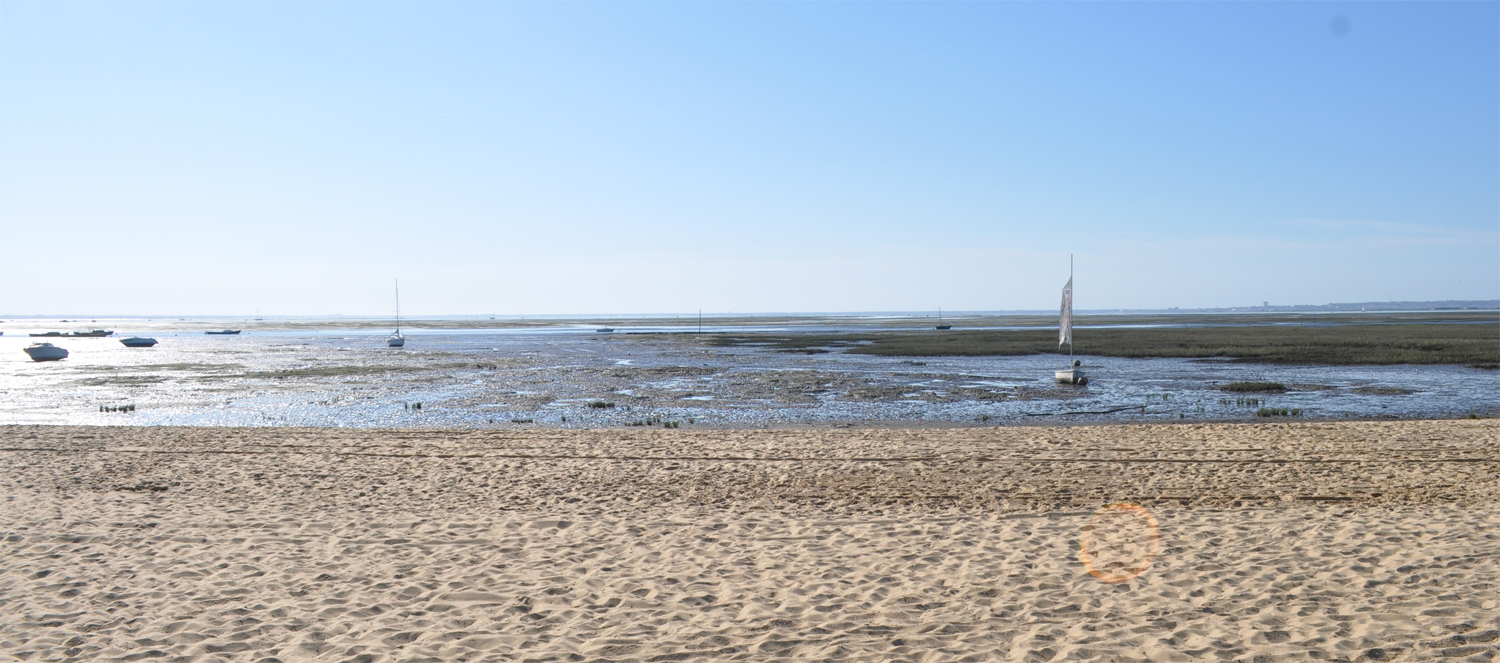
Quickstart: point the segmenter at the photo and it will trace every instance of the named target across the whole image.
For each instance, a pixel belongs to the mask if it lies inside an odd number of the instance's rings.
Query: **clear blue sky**
[[[389,314],[391,279],[401,277],[405,312],[495,314],[1052,308],[1076,253],[1079,309],[1500,297],[1500,3],[1465,3],[291,3],[2,3],[0,18],[0,313]]]

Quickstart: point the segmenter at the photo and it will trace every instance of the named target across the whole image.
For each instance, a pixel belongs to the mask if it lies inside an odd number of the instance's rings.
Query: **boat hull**
[[[240,330],[223,330],[221,331],[206,331],[205,334],[210,335],[236,335],[240,334]]]
[[[387,338],[387,343],[388,347],[404,347],[405,341],[404,337],[396,335]]]
[[[152,347],[157,344],[157,340],[153,338],[137,337],[130,337],[132,338],[121,339],[121,343],[127,347]]]
[[[66,349],[46,344],[42,344],[25,348],[24,351],[33,361],[39,362],[60,360],[66,358],[69,354]]]
[[[1058,383],[1078,385],[1086,385],[1088,381],[1087,377],[1082,371],[1075,369],[1067,369],[1065,370],[1059,370],[1055,371],[1055,379]]]

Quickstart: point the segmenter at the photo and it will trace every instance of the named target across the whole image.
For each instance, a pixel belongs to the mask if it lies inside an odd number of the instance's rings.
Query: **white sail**
[[[1072,322],[1072,278],[1070,278],[1062,292],[1062,297],[1060,319],[1059,346],[1066,344],[1071,344]]]

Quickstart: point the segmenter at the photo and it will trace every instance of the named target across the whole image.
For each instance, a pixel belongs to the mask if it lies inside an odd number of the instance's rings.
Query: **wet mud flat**
[[[414,336],[405,349],[385,348],[381,336],[168,337],[156,348],[132,350],[100,338],[74,343],[73,356],[64,362],[33,364],[18,352],[0,356],[0,423],[281,426],[572,428],[820,426],[870,422],[976,426],[1034,423],[1255,420],[1265,415],[1317,419],[1493,416],[1500,412],[1500,371],[1462,365],[1314,366],[1249,363],[1220,358],[1080,357],[1092,381],[1085,388],[1055,384],[1050,377],[1061,361],[1056,355],[906,357],[862,354],[857,344],[819,346],[819,353],[789,352],[773,343],[723,343],[722,336],[689,334],[457,334]],[[1269,393],[1226,393],[1223,386],[1242,381],[1271,381],[1285,388]]]
[[[1217,661],[1491,660],[1500,653],[1500,459],[1495,455],[1496,420],[1454,420],[860,430],[497,430],[2,426],[0,437],[0,650],[22,660],[516,660],[650,661],[707,659]],[[1126,499],[1152,515],[1155,554],[1118,582],[1104,582],[1082,562],[1079,545],[1103,508]]]

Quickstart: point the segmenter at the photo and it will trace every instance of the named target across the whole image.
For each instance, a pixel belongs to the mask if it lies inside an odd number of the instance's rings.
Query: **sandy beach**
[[[1476,420],[954,428],[731,430],[470,430],[0,426],[0,659],[232,661],[670,661],[778,659],[860,661],[1230,661],[1495,660],[1500,652],[1500,420]],[[1120,547],[1081,552],[1120,501],[1139,505],[1155,528]],[[1118,574],[1090,574],[1084,556]]]

